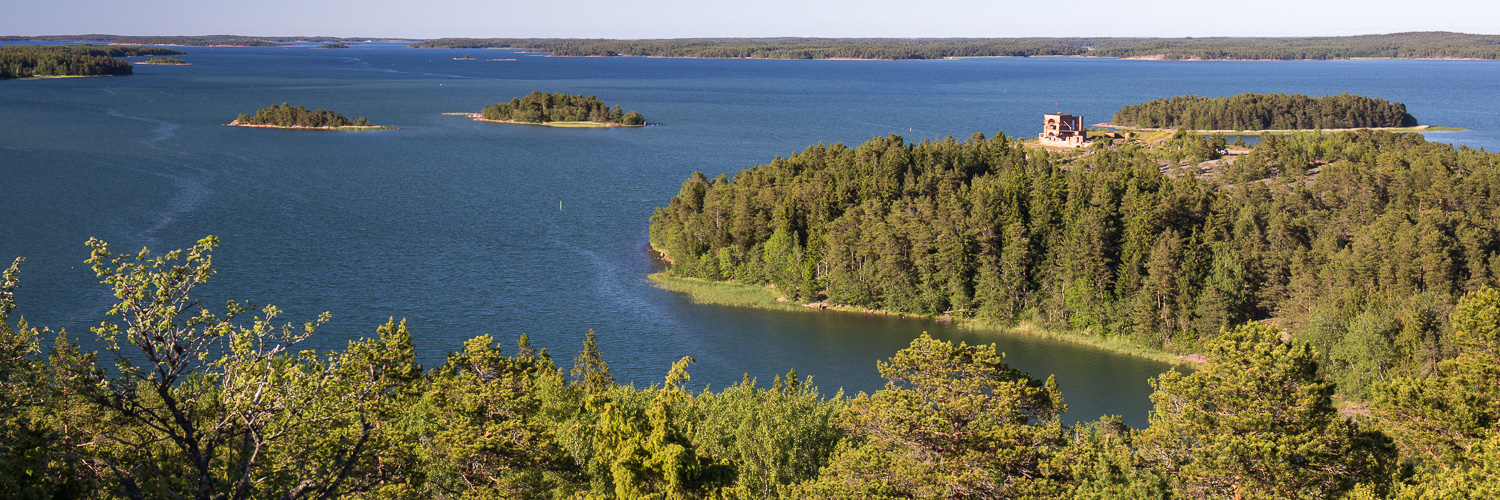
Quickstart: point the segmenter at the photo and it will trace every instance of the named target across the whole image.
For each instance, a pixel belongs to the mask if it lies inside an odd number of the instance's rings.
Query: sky
[[[234,34],[256,36],[314,36],[420,38],[461,37],[637,38],[813,36],[818,37],[936,37],[1147,36],[1156,37],[1349,35],[1411,31],[1452,31],[1500,35],[1500,2],[1489,0],[1338,0],[1260,0],[1237,2],[1166,0],[1099,1],[931,0],[924,1],[858,0],[557,0],[521,2],[510,0],[141,0],[0,0],[0,35],[86,34],[149,35]]]

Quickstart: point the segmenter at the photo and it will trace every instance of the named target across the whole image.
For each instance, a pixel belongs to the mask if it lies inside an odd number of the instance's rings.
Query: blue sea
[[[338,350],[391,318],[406,318],[424,366],[436,367],[466,339],[487,334],[510,345],[524,332],[566,367],[591,328],[617,378],[641,386],[659,383],[673,360],[692,355],[694,384],[721,389],[748,374],[764,382],[793,368],[826,391],[876,391],[883,383],[874,366],[926,330],[939,338],[998,344],[1013,365],[1040,377],[1056,375],[1075,422],[1115,414],[1143,426],[1150,408],[1148,379],[1170,368],[1159,363],[1039,338],[959,329],[929,321],[851,314],[773,312],[691,304],[685,297],[653,287],[644,277],[662,266],[647,253],[648,218],[695,171],[730,174],[819,143],[855,144],[892,133],[913,141],[984,135],[1035,136],[1043,113],[1062,110],[1101,123],[1119,106],[1182,93],[1215,96],[1245,92],[1354,93],[1404,102],[1423,123],[1470,129],[1426,135],[1433,140],[1492,150],[1500,146],[1500,63],[1459,61],[1178,62],[1056,58],[913,61],[799,61],[549,57],[506,50],[407,49],[398,44],[375,43],[328,51],[305,45],[263,48],[183,48],[188,66],[136,66],[134,76],[0,81],[0,258],[26,256],[18,312],[34,325],[62,328],[87,340],[112,299],[87,266],[84,240],[98,236],[120,252],[182,248],[209,234],[223,241],[214,258],[219,274],[201,291],[207,305],[234,299],[280,306],[288,320],[302,322],[328,310],[333,316],[308,346]],[[643,114],[654,126],[634,129],[569,129],[480,123],[444,112],[470,112],[535,90],[592,95]],[[224,128],[236,115],[283,102],[358,116],[400,129],[357,133]]]

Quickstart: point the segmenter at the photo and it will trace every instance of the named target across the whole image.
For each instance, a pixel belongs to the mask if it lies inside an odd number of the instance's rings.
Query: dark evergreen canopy
[[[1417,119],[1407,112],[1405,105],[1380,99],[1348,94],[1315,97],[1299,94],[1265,94],[1246,93],[1227,97],[1176,96],[1123,107],[1113,115],[1112,124],[1148,128],[1181,128],[1201,130],[1252,130],[1333,129],[1387,127],[1408,127],[1417,125]]]

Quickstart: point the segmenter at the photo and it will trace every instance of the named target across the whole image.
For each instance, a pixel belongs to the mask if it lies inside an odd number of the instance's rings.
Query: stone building
[[[1082,117],[1067,114],[1054,113],[1044,115],[1044,131],[1037,137],[1040,143],[1047,146],[1068,147],[1083,147],[1088,145]]]

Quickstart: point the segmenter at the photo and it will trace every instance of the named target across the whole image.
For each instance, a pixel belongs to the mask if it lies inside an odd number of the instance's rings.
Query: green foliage
[[[291,498],[336,496],[366,487],[363,477],[350,478],[353,467],[368,455],[371,426],[355,401],[364,401],[379,386],[338,376],[337,362],[291,348],[310,336],[327,315],[302,325],[273,325],[280,311],[269,305],[246,326],[236,320],[252,311],[248,305],[230,301],[221,316],[199,307],[190,292],[214,274],[210,252],[218,243],[210,236],[186,251],[178,250],[153,258],[148,251],[116,256],[103,241],[90,240],[90,264],[118,301],[108,313],[117,318],[93,329],[115,366],[110,371],[96,365],[91,356],[60,348],[52,361],[68,398],[66,406],[79,405],[87,409],[66,415],[69,429],[91,442],[81,461],[113,485],[114,494],[132,498],[158,497],[168,493],[199,498],[246,498],[271,494]]]
[[[1484,471],[1495,471],[1496,436],[1500,431],[1500,292],[1484,286],[1461,300],[1452,315],[1453,337],[1460,350],[1458,357],[1440,362],[1430,377],[1400,377],[1382,388],[1372,409],[1406,454],[1420,465],[1419,482],[1436,481],[1441,485],[1431,494],[1454,498],[1459,491],[1495,491],[1494,476]]]
[[[1151,396],[1155,405],[1150,427],[1143,433],[1144,453],[1158,471],[1167,472],[1175,488],[1193,498],[1328,498],[1346,492],[1361,483],[1383,484],[1394,470],[1395,452],[1380,435],[1364,431],[1337,413],[1332,403],[1333,385],[1319,377],[1315,355],[1308,345],[1284,342],[1275,328],[1250,323],[1227,332],[1210,344],[1208,365],[1188,375],[1173,370],[1154,381],[1156,392]]]
[[[319,128],[330,128],[354,126],[361,127],[373,126],[363,116],[353,121],[338,113],[321,109],[313,111],[301,106],[291,106],[285,103],[264,108],[258,109],[255,115],[240,114],[235,120],[237,125],[266,125],[280,127]]]
[[[82,76],[131,75],[133,70],[129,62],[115,58],[146,55],[176,55],[184,52],[162,48],[86,45],[7,45],[0,47],[0,79],[37,77],[42,76]]]
[[[55,401],[61,393],[55,385],[47,364],[36,357],[40,351],[38,339],[44,332],[31,327],[22,319],[11,324],[9,316],[15,307],[14,291],[17,287],[22,259],[17,259],[0,274],[0,490],[17,499],[40,499],[79,496],[90,485],[78,474],[76,461],[71,460],[64,450],[77,444],[60,426],[49,410],[49,401]]]
[[[1008,366],[993,345],[971,346],[935,340],[924,334],[888,361],[877,364],[887,383],[883,390],[855,398],[841,420],[846,429],[864,442],[840,447],[818,481],[808,487],[822,497],[887,497],[1000,498],[1035,497],[1064,491],[1065,475],[1049,451],[1065,443],[1059,418],[1065,408],[1053,380],[1040,381]]]
[[[571,374],[575,380],[575,385],[579,385],[591,393],[600,393],[616,384],[607,364],[602,358],[602,354],[598,348],[593,330],[589,330],[586,334],[582,350],[578,356],[574,358],[575,364],[572,369]]]
[[[8,37],[0,37],[0,40],[20,40],[62,42],[82,42],[104,44],[133,45],[208,46],[265,47],[282,45],[279,42],[340,40],[332,37],[251,37],[232,35],[166,36],[130,36],[99,34],[86,34],[84,35],[55,35]],[[166,54],[181,53],[162,48],[148,48],[152,50],[159,50]]]
[[[142,63],[147,64],[174,65],[180,65],[189,64],[185,61],[180,59],[167,57],[151,57]]]
[[[565,122],[582,122],[609,123],[636,126],[645,124],[644,120],[637,111],[625,113],[616,105],[612,110],[596,97],[592,96],[547,93],[534,91],[526,96],[507,102],[499,102],[484,108],[480,114],[483,119],[532,123]]]
[[[1245,321],[1275,318],[1300,338],[1318,342],[1325,372],[1350,394],[1363,397],[1374,384],[1397,375],[1426,373],[1453,353],[1445,317],[1464,291],[1496,280],[1500,253],[1500,219],[1484,216],[1500,209],[1492,187],[1500,175],[1500,155],[1388,133],[1362,131],[1271,136],[1231,163],[1212,163],[1213,177],[1176,175],[1174,164],[1198,172],[1201,156],[1223,145],[1185,132],[1161,148],[1126,146],[1070,159],[1028,148],[1003,136],[908,143],[896,136],[876,138],[855,147],[822,144],[738,173],[732,179],[692,174],[671,201],[651,217],[651,245],[670,259],[670,273],[682,276],[776,286],[787,298],[920,315],[968,317],[997,322],[1036,319],[1045,326],[1066,326],[1150,348],[1192,353],[1223,329]]]
[[[1192,95],[1171,97],[1123,107],[1114,114],[1112,123],[1131,127],[1213,130],[1320,129],[1387,127],[1408,127],[1417,125],[1417,120],[1407,112],[1404,104],[1389,102],[1383,99],[1347,94],[1313,97],[1300,94],[1263,94],[1246,93],[1227,97],[1208,98]]]
[[[775,498],[791,494],[790,486],[815,478],[846,434],[835,419],[848,405],[841,392],[826,400],[812,385],[811,378],[799,379],[795,371],[790,371],[784,380],[779,376],[769,388],[757,387],[755,381],[748,379],[719,393],[705,393],[699,396],[694,415],[699,421],[693,428],[693,441],[701,444],[701,453],[736,465],[733,494],[741,498]]]
[[[232,301],[221,314],[200,308],[191,293],[213,275],[211,236],[189,249],[154,256],[146,251],[119,256],[94,239],[89,262],[118,300],[95,331],[113,367],[108,370],[61,333],[44,360],[39,339],[50,333],[13,320],[19,263],[0,274],[0,490],[19,498],[95,497],[292,498],[1045,498],[1476,498],[1496,495],[1500,418],[1500,292],[1483,286],[1454,305],[1448,339],[1458,356],[1435,363],[1431,377],[1416,373],[1358,380],[1377,397],[1370,423],[1355,423],[1338,412],[1318,360],[1360,364],[1420,344],[1438,314],[1429,294],[1392,307],[1363,307],[1350,319],[1331,304],[1310,316],[1308,341],[1291,342],[1264,324],[1240,325],[1208,340],[1209,362],[1192,374],[1166,373],[1157,380],[1150,428],[1134,431],[1113,417],[1069,428],[1060,422],[1066,407],[1055,381],[1035,379],[1009,366],[994,345],[953,344],[923,335],[877,367],[887,386],[873,394],[825,397],[793,370],[764,388],[749,379],[716,393],[689,388],[689,357],[673,364],[662,384],[644,388],[616,384],[590,331],[568,377],[523,334],[509,355],[488,335],[470,339],[439,368],[423,372],[406,322],[391,320],[341,351],[322,353],[294,349],[324,320],[277,327],[277,309],[255,309]],[[1080,301],[1097,300],[1098,289],[1080,285],[1066,294]],[[1233,259],[1221,257],[1196,264],[1205,268],[1233,268]],[[1324,359],[1311,346],[1325,343],[1338,348]],[[1106,301],[1094,320],[1110,322]]]

